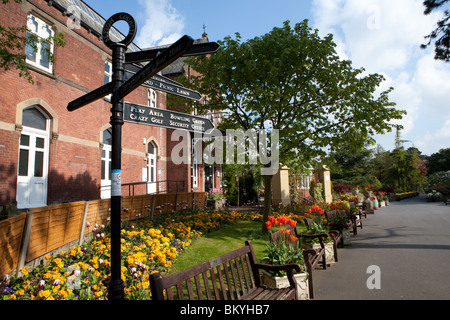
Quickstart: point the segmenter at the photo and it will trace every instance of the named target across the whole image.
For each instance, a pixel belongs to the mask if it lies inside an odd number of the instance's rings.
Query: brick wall
[[[102,99],[73,112],[67,112],[67,103],[102,85],[104,80],[104,60],[110,60],[110,51],[97,36],[83,28],[72,30],[65,25],[67,17],[43,0],[34,0],[17,4],[13,2],[0,6],[0,20],[4,26],[20,26],[26,24],[27,14],[30,12],[54,26],[56,32],[64,32],[66,43],[64,47],[57,47],[54,52],[56,60],[53,69],[53,74],[48,74],[37,69],[30,70],[35,84],[28,83],[26,79],[18,77],[18,70],[0,71],[0,148],[0,206],[14,204],[16,196],[18,152],[20,129],[16,130],[18,107],[20,103],[37,99],[45,105],[40,105],[52,120],[52,131],[50,135],[48,179],[48,204],[73,201],[99,199],[99,194],[102,133],[109,125],[111,104],[106,100]],[[147,165],[145,161],[148,141],[154,140],[158,146],[158,180],[168,180],[167,172],[166,129],[134,124],[125,123],[122,130],[122,183],[138,182],[142,180],[142,170]],[[146,88],[141,87],[126,97],[125,101],[146,105],[148,94]],[[166,94],[158,92],[158,103],[160,108],[166,108]],[[145,192],[145,188],[140,188],[139,192]]]

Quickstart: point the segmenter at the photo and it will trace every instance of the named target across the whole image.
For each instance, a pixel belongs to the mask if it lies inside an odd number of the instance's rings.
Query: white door
[[[156,193],[157,189],[156,168],[157,153],[157,149],[154,143],[151,141],[148,145],[147,167],[147,193],[149,194]]]
[[[103,147],[101,157],[101,191],[100,193],[101,199],[106,199],[111,198],[111,161],[112,149],[111,145],[112,141],[112,136],[110,130],[105,130],[103,133]]]
[[[18,171],[16,200],[18,209],[41,207],[47,205],[48,169],[49,139],[48,129],[50,120],[45,118],[35,107],[28,110],[24,110],[23,124],[24,124],[19,143],[19,150]],[[31,119],[36,116],[41,119]],[[33,127],[24,125],[26,124],[32,125]]]

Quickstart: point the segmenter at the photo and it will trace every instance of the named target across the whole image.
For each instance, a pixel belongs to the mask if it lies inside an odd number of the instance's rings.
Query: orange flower
[[[290,236],[291,240],[291,241],[295,242],[299,239],[293,235]]]
[[[289,236],[291,232],[291,229],[286,229],[285,232],[286,235]]]
[[[270,221],[267,221],[266,224],[266,228],[269,229],[271,228],[272,224]]]
[[[288,217],[284,215],[280,215],[278,218],[278,224],[279,226],[284,225],[285,225],[289,222],[289,218]]]
[[[277,223],[277,219],[272,216],[269,216],[269,220],[272,225],[276,225]]]
[[[296,225],[297,221],[290,219],[289,222],[290,226],[294,228],[296,227]]]

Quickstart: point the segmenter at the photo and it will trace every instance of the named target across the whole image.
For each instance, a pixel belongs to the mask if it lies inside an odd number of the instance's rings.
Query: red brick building
[[[48,205],[57,203],[110,197],[110,165],[111,139],[110,124],[111,104],[108,96],[73,112],[67,111],[67,103],[111,81],[111,50],[104,45],[100,35],[105,19],[81,1],[67,0],[23,0],[20,5],[13,2],[0,6],[0,25],[5,26],[27,26],[33,32],[44,37],[62,32],[65,36],[65,46],[48,48],[53,52],[55,59],[52,65],[41,45],[36,53],[30,48],[24,49],[34,84],[29,83],[17,70],[0,71],[0,181],[0,206],[12,206],[20,209]],[[171,141],[171,129],[128,123],[124,123],[122,131],[122,194],[134,193],[204,191],[220,184],[220,168],[207,168],[207,175],[202,165],[185,164],[174,165],[171,160],[171,150],[175,143]],[[126,102],[166,109],[167,94],[142,86],[124,98]],[[66,13],[76,5],[81,14],[81,25],[74,28]],[[170,67],[165,71],[166,75],[182,72],[187,69],[181,60],[175,73]],[[133,51],[141,49],[133,45],[127,49]]]

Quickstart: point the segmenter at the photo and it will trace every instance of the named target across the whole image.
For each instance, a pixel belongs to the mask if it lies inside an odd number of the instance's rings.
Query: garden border
[[[94,225],[106,225],[110,214],[110,198],[100,200],[82,201],[29,209],[20,215],[0,221],[0,259],[0,276],[16,271],[20,276],[20,270],[25,266],[35,267],[40,264],[45,255],[57,253],[76,245],[81,245],[84,241],[92,239]],[[155,216],[182,209],[186,209],[204,207],[206,203],[207,192],[187,192],[183,193],[143,195],[122,197],[122,206],[121,217],[122,221],[130,221],[146,217],[154,218]]]

